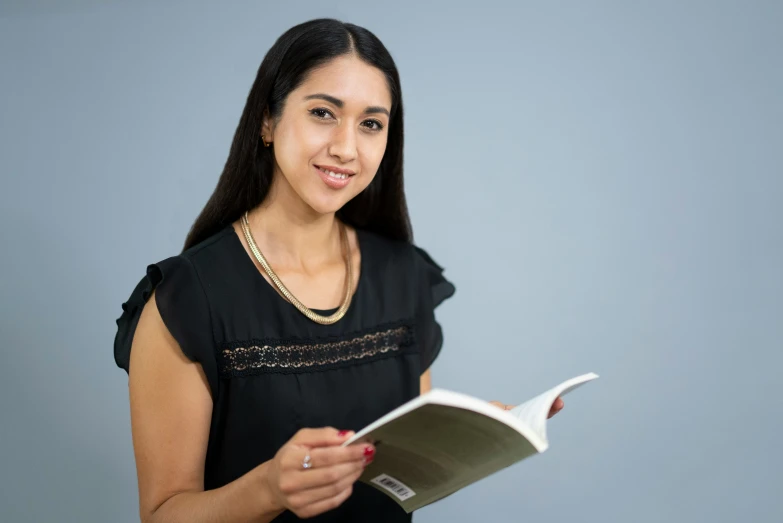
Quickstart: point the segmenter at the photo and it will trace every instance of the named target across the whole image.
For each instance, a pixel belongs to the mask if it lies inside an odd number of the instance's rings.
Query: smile
[[[355,174],[355,172],[345,169],[329,166],[324,167],[315,165],[316,170],[325,184],[332,189],[341,189],[347,185]]]
[[[334,171],[318,166],[316,166],[317,169],[331,177],[337,179],[346,179],[354,174],[353,173],[347,172],[338,172]]]

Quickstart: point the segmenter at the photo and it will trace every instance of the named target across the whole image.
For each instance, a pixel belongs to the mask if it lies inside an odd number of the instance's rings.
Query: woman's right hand
[[[282,447],[268,464],[266,478],[274,500],[281,510],[285,509],[289,510],[301,518],[308,518],[336,508],[344,502],[352,493],[353,485],[361,475],[366,465],[372,461],[376,450],[372,444],[358,444],[342,447],[342,443],[354,434],[350,431],[339,431],[333,428],[301,429]],[[310,458],[310,467],[305,469],[303,465],[308,454]]]

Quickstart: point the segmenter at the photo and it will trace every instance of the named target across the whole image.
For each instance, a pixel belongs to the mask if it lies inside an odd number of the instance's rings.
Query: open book
[[[365,470],[360,480],[389,495],[408,513],[437,501],[479,480],[548,448],[546,426],[549,410],[556,399],[579,386],[598,377],[594,372],[570,379],[507,412],[488,402],[460,393],[439,389],[434,389],[402,405],[355,434],[344,445],[370,441],[375,442],[378,450],[374,460]]]

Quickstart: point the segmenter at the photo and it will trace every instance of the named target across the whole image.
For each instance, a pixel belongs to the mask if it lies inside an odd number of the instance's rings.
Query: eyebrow
[[[330,103],[339,108],[343,108],[345,104],[342,100],[327,94],[318,93],[316,94],[309,95],[304,98],[305,101],[315,99],[319,99],[324,100]],[[365,109],[364,114],[377,114],[381,113],[390,116],[389,112],[386,108],[379,106],[370,106]]]

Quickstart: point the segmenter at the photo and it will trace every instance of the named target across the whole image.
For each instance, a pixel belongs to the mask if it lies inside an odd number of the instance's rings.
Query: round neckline
[[[276,287],[264,277],[260,269],[256,266],[255,261],[245,249],[240,236],[232,224],[229,224],[227,229],[234,239],[238,248],[244,259],[244,263],[252,270],[256,278],[260,278],[263,287],[267,289],[283,304],[289,307],[298,314],[304,318],[300,311],[282,295],[278,291]],[[367,249],[364,248],[365,244],[362,237],[363,231],[355,227],[358,248],[360,252],[359,278],[353,292],[350,305],[343,319],[349,315],[355,309],[355,302],[366,276],[366,261]],[[340,306],[329,309],[321,309],[311,308],[309,309],[317,314],[327,316],[332,314],[338,310]]]

